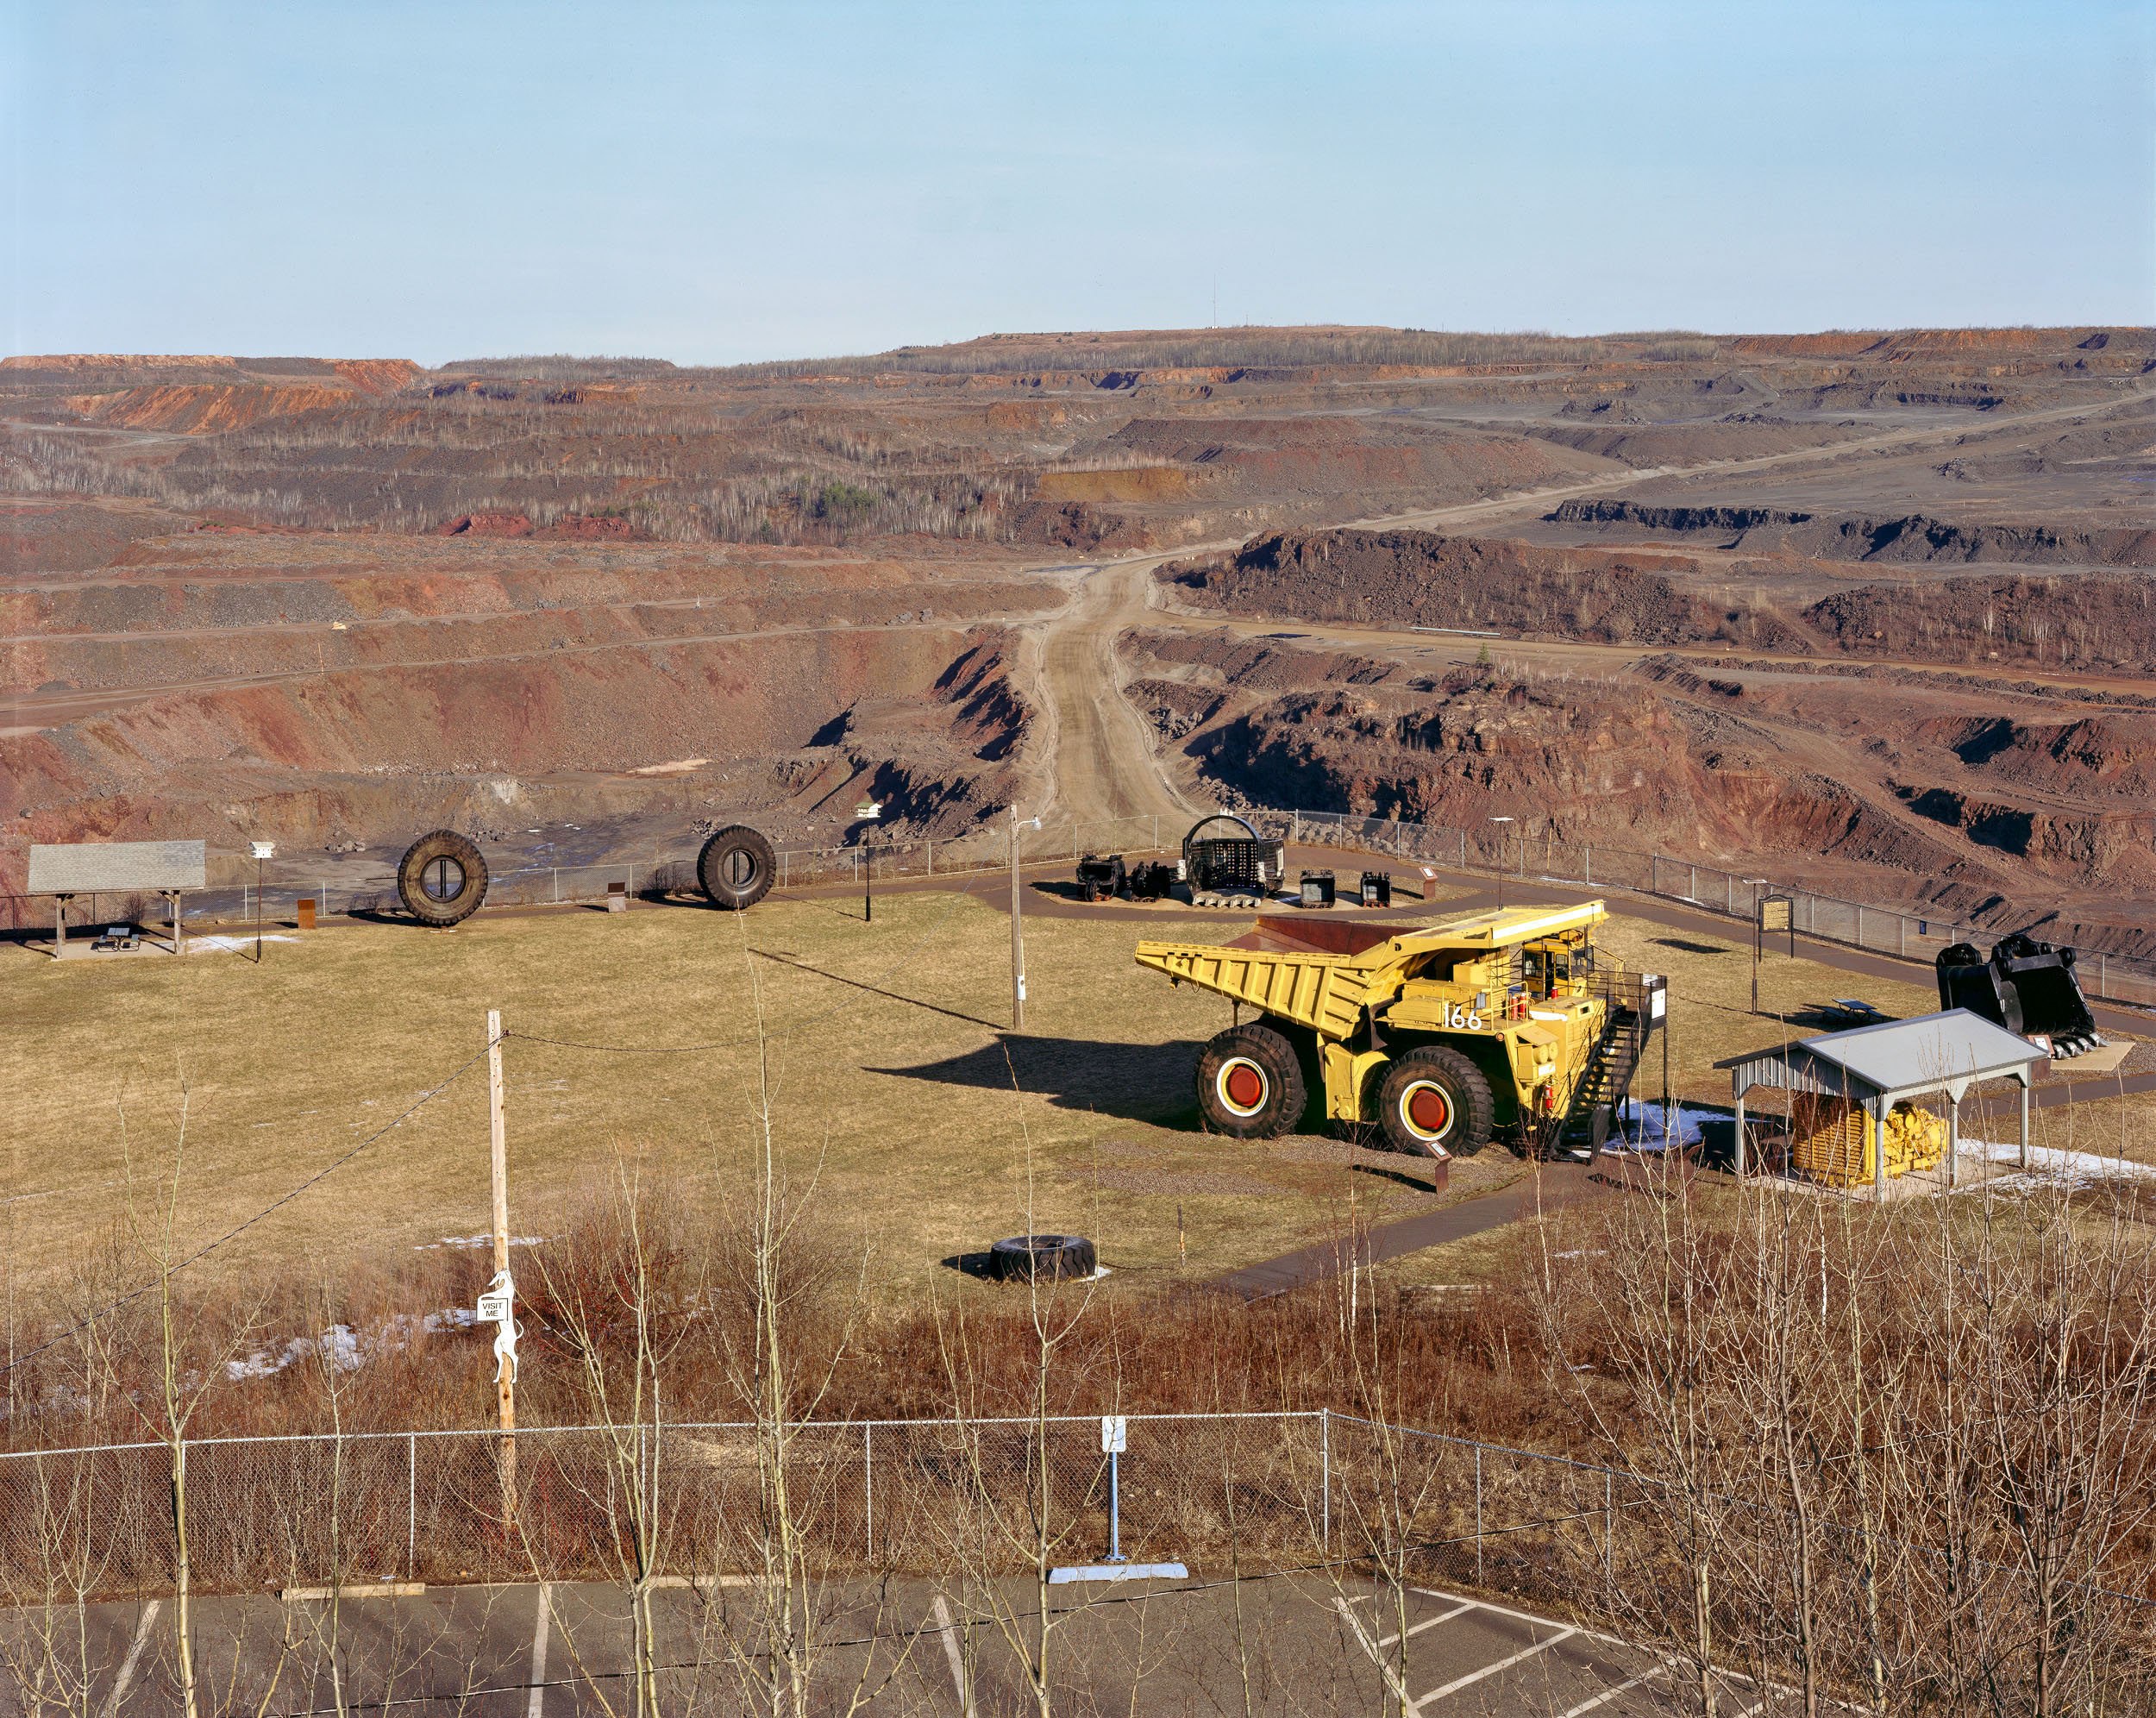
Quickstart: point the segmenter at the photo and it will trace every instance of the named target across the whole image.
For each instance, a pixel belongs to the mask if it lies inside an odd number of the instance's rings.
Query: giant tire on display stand
[[[1377,1119],[1388,1148],[1398,1152],[1432,1157],[1474,1156],[1489,1141],[1494,1124],[1494,1104],[1488,1080],[1466,1056],[1443,1045],[1427,1045],[1405,1052],[1388,1064],[1378,1083]]]
[[[422,836],[407,850],[397,868],[397,888],[403,905],[421,924],[446,929],[470,916],[486,900],[489,878],[486,864],[475,844],[467,837],[449,830],[438,830]]]
[[[696,865],[699,885],[712,904],[739,912],[753,906],[769,891],[775,872],[775,857],[770,843],[761,833],[745,825],[731,825],[716,831],[702,848]]]
[[[1307,1090],[1297,1051],[1287,1038],[1267,1025],[1254,1024],[1234,1026],[1210,1039],[1200,1055],[1195,1070],[1198,1105],[1207,1130],[1238,1138],[1268,1138],[1295,1128],[1301,1120],[1307,1101]]]

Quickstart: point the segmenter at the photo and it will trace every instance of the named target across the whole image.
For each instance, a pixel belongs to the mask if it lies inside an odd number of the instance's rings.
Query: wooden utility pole
[[[1011,812],[1010,844],[1011,948],[1012,991],[1012,1031],[1022,1031],[1025,991],[1022,944],[1019,854],[1019,825],[1015,804]]]
[[[505,1090],[501,1050],[502,1031],[500,1012],[490,1011],[487,1015],[491,1168],[493,1229],[493,1260],[498,1282],[510,1271],[505,1148]],[[514,1520],[517,1500],[514,1381],[515,1359],[506,1357],[498,1358],[497,1393],[501,1431],[500,1463],[505,1525]],[[513,1329],[513,1302],[508,1328]]]

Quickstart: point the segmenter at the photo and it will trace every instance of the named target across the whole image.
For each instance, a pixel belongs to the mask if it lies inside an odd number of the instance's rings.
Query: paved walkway
[[[1233,1271],[1200,1285],[1251,1302],[1343,1272],[1351,1264],[1366,1266],[1489,1231],[1600,1196],[1618,1184],[1606,1176],[1604,1165],[1542,1164],[1518,1182],[1491,1194],[1373,1227]]]

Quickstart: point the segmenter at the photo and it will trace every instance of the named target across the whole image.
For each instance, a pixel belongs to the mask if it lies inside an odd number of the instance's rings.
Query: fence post
[[[1329,1408],[1320,1409],[1322,1500],[1321,1506],[1321,1556],[1330,1556],[1330,1471],[1329,1452]]]
[[[1908,921],[1905,916],[1897,915],[1897,955],[1906,957],[1907,927]]]
[[[1606,1581],[1614,1586],[1614,1475],[1606,1469],[1605,1551],[1605,1564]]]
[[[1459,867],[1463,870],[1465,867],[1465,843],[1464,830],[1458,831]]]
[[[408,1577],[416,1578],[416,1509],[417,1437],[415,1433],[408,1433],[408,1532],[407,1569]]]
[[[1478,1442],[1476,1446],[1476,1470],[1475,1520],[1476,1578],[1478,1585],[1482,1583],[1483,1572],[1483,1550],[1482,1546],[1483,1513],[1482,1447]]]
[[[872,1564],[874,1559],[873,1510],[873,1423],[866,1423],[863,1427],[864,1438],[864,1555]]]
[[[2099,996],[2108,1000],[2108,966],[2106,951],[2099,950]]]
[[[924,843],[925,855],[925,875],[933,876],[932,839],[926,839]]]
[[[1584,882],[1587,887],[1592,887],[1591,846],[1588,846],[1583,849],[1584,862]]]
[[[559,904],[561,900],[559,875],[559,868],[550,868],[552,899],[554,904]]]
[[[1864,931],[1864,910],[1862,903],[1857,903],[1856,907],[1856,926],[1854,940],[1855,945],[1860,949],[1865,946]]]
[[[1688,888],[1688,899],[1697,900],[1697,868],[1695,864],[1689,866],[1689,881]]]

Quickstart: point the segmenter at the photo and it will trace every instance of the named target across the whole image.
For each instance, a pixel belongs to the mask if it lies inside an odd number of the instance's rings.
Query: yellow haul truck
[[[1313,1091],[1321,1089],[1329,1119],[1376,1126],[1391,1149],[1424,1156],[1472,1155],[1497,1135],[1529,1151],[1591,1160],[1599,1152],[1651,1031],[1663,1024],[1664,993],[1659,976],[1597,969],[1591,931],[1608,914],[1601,900],[1559,909],[1517,908],[1462,918],[1429,928],[1263,918],[1247,935],[1223,946],[1148,940],[1137,945],[1137,962],[1260,1010],[1261,1020],[1232,1025],[1204,1045],[1196,1069],[1197,1099],[1207,1128],[1237,1138],[1266,1138],[1299,1126]]]

